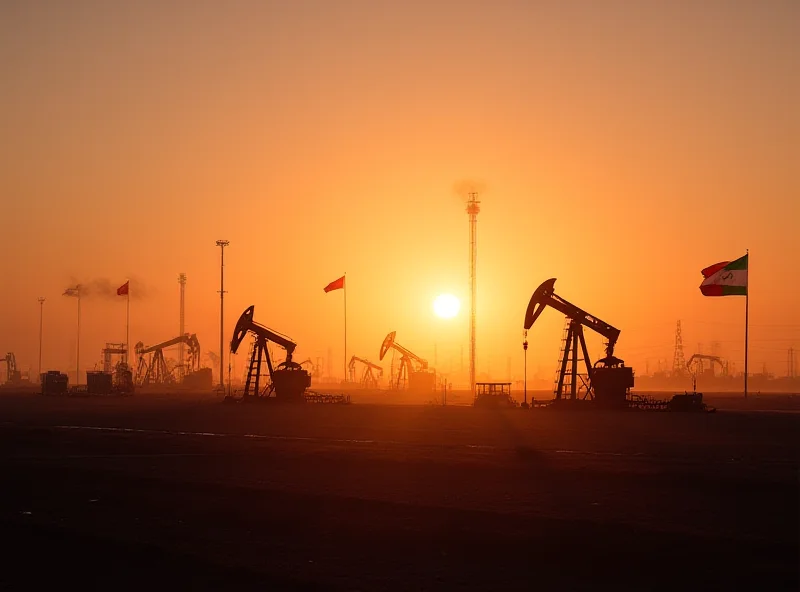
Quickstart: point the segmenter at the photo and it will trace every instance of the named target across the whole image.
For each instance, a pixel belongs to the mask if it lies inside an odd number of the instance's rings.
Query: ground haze
[[[14,540],[11,562],[1,577],[17,582],[48,583],[54,576],[50,570],[25,571],[33,553],[49,552],[59,568],[58,577],[93,574],[135,588],[156,577],[201,589],[240,585],[246,588],[362,590],[453,589],[594,589],[603,581],[628,589],[723,588],[797,589],[797,428],[797,414],[723,412],[707,414],[486,411],[463,407],[349,405],[265,406],[222,405],[218,401],[170,397],[102,399],[62,399],[7,395],[0,399],[3,475],[3,528]]]

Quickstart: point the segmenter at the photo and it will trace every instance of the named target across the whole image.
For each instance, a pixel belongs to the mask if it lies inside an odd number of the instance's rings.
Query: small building
[[[511,382],[478,382],[475,386],[475,396],[473,405],[477,407],[516,407],[517,403],[511,396]]]
[[[436,382],[436,375],[435,371],[427,370],[420,370],[418,371],[412,371],[409,373],[408,386],[408,391],[420,393],[434,391]]]
[[[66,395],[68,391],[68,375],[57,371],[49,371],[40,375],[41,387],[41,395]]]
[[[113,384],[113,374],[102,371],[87,371],[87,394],[100,395],[112,394]]]

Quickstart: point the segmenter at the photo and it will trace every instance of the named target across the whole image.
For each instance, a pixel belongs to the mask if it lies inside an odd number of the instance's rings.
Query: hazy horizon
[[[443,371],[468,365],[468,218],[457,189],[474,182],[482,201],[478,222],[478,370],[505,379],[510,358],[514,380],[523,377],[522,324],[529,297],[540,282],[556,276],[556,293],[622,330],[616,353],[640,374],[671,362],[676,320],[682,320],[685,357],[718,343],[719,354],[743,370],[744,297],[704,298],[698,288],[703,267],[750,253],[750,371],[785,375],[788,348],[800,349],[800,280],[791,270],[800,249],[800,170],[796,165],[800,136],[800,4],[793,2],[366,2],[86,2],[4,2],[0,7],[0,70],[4,83],[0,153],[1,228],[8,249],[0,264],[4,293],[0,317],[0,354],[13,351],[22,370],[38,368],[39,296],[44,303],[43,369],[75,369],[75,300],[61,295],[73,283],[98,281],[114,289],[131,278],[131,342],[157,343],[178,335],[179,273],[186,273],[186,331],[197,334],[204,352],[219,350],[219,250],[214,241],[226,238],[225,343],[244,308],[255,304],[255,320],[288,335],[298,343],[295,360],[331,356],[334,375],[343,376],[342,292],[323,293],[324,286],[347,272],[348,352],[378,362],[378,348],[387,333]],[[103,292],[82,300],[81,370],[93,368],[105,343],[125,341],[125,298]],[[556,366],[564,317],[551,309],[529,331],[528,377],[552,378]],[[460,297],[462,310],[453,320],[434,317],[431,302],[441,292]],[[592,336],[590,353],[597,359],[601,340]]]

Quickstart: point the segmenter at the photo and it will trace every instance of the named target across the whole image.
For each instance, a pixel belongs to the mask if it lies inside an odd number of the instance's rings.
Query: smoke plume
[[[80,280],[72,276],[69,283],[65,289],[64,295],[77,296],[79,292],[81,298],[113,299],[122,297],[117,294],[117,290],[124,285],[126,281],[129,281],[129,294],[131,299],[136,300],[140,300],[148,297],[150,289],[141,281],[134,278],[127,280],[125,278],[113,280],[106,278],[95,278]]]
[[[470,193],[478,193],[478,199],[482,199],[483,195],[487,191],[487,186],[484,181],[476,179],[463,179],[456,181],[453,185],[453,192],[461,201],[467,201]]]

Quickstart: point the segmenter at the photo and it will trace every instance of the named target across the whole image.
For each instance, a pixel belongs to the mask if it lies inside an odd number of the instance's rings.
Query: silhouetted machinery
[[[231,353],[235,354],[244,338],[249,332],[255,336],[255,343],[252,350],[242,401],[267,401],[271,399],[278,401],[295,402],[305,402],[305,392],[311,382],[311,375],[299,364],[291,360],[296,345],[291,339],[253,321],[254,305],[246,309],[237,322],[230,345]],[[284,348],[286,352],[286,360],[274,367],[267,345],[270,341]],[[260,382],[262,363],[266,363],[269,379],[269,383],[261,387]]]
[[[517,407],[517,401],[511,397],[511,383],[495,382],[477,382],[473,404],[473,406],[478,407],[496,408],[499,407]]]
[[[118,363],[124,362],[127,351],[126,344],[122,343],[106,343],[106,345],[101,352],[103,356],[103,371],[107,373],[111,373],[115,365],[120,364]],[[117,360],[116,364],[114,362],[115,356]]]
[[[348,366],[350,377],[350,383],[356,383],[356,371],[357,363],[361,363],[364,367],[364,370],[359,382],[363,388],[378,389],[378,379],[382,377],[383,371],[382,367],[367,360],[353,355]],[[377,377],[375,374],[373,371],[377,372]]]
[[[395,350],[401,355],[400,366],[396,378],[391,384],[392,388],[400,389],[408,380],[408,390],[421,392],[434,390],[436,376],[435,371],[428,369],[428,362],[399,344],[395,340],[396,332],[392,331],[386,337],[381,346],[379,359],[382,361],[387,352],[391,349]]]
[[[542,283],[532,295],[525,316],[524,326],[526,333],[548,305],[567,316],[567,326],[561,355],[557,385],[554,390],[555,400],[569,399],[574,400],[580,398],[592,400],[599,406],[610,407],[626,407],[628,403],[627,397],[634,384],[633,369],[625,366],[623,360],[614,357],[614,350],[620,331],[614,327],[556,295],[554,291],[555,277]],[[598,361],[592,367],[583,332],[584,327],[591,329],[607,339],[606,356]],[[583,375],[579,370],[579,364],[582,360],[585,365],[587,374]]]
[[[6,377],[6,384],[11,385],[17,384],[23,381],[22,375],[21,371],[17,368],[15,356],[14,352],[8,352],[5,357],[6,369],[7,370]]]
[[[135,350],[139,360],[136,375],[136,384],[140,386],[153,385],[175,385],[176,380],[164,357],[163,350],[182,343],[188,346],[187,360],[179,360],[186,369],[184,381],[191,384],[193,380],[191,376],[200,371],[200,345],[196,335],[187,333],[167,341],[146,348],[142,342],[136,343]],[[210,371],[206,371],[206,376],[209,388],[211,380]],[[144,357],[149,354],[149,358]]]
[[[41,385],[41,395],[68,395],[68,375],[57,371],[49,371],[40,375]]]
[[[312,374],[313,376],[313,371],[314,365],[313,361],[309,358],[306,359],[299,363],[300,366],[307,367],[305,366],[312,368]]]
[[[712,376],[715,376],[714,371],[714,362],[718,365],[722,376],[728,376],[728,371],[727,364],[718,356],[699,354],[693,354],[686,363],[687,368],[692,376],[696,377],[708,373]],[[708,368],[703,364],[704,360],[710,362]]]
[[[102,350],[103,358],[103,372],[87,372],[87,394],[127,394],[134,392],[134,385],[133,374],[126,360],[127,352],[127,346],[123,343],[106,343],[106,347]]]
[[[102,371],[87,371],[86,376],[87,383],[86,386],[86,393],[92,395],[108,395],[114,393],[114,383],[113,374]]]

